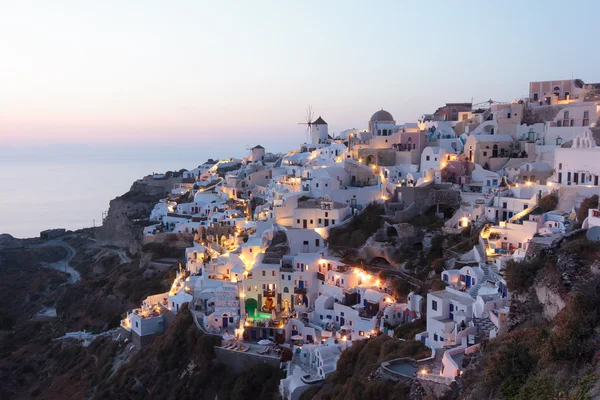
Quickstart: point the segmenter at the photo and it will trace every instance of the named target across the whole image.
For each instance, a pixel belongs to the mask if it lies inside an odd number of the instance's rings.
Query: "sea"
[[[38,237],[41,231],[52,228],[64,228],[70,230],[101,225],[103,214],[108,211],[110,200],[128,191],[134,181],[152,173],[161,173],[169,170],[192,169],[210,159],[222,159],[230,157],[242,158],[250,154],[248,147],[241,141],[203,141],[195,143],[188,141],[177,143],[144,143],[60,144],[38,145],[34,144],[0,145],[0,234],[7,233],[18,238]],[[271,143],[262,143],[267,151],[284,152],[292,148],[288,140]]]

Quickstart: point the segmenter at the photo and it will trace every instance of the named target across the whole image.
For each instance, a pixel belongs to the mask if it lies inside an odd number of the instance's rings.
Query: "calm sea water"
[[[148,145],[119,144],[111,145],[65,145],[0,147],[0,233],[7,233],[20,238],[39,236],[40,231],[51,228],[77,229],[101,224],[102,212],[108,210],[110,200],[126,192],[135,180],[154,172],[195,168],[209,158],[243,157],[248,154],[243,143],[237,144],[210,143],[205,142],[196,144],[191,143]],[[282,151],[286,147],[281,145],[275,151]]]

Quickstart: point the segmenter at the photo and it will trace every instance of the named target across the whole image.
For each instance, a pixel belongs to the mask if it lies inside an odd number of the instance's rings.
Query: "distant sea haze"
[[[154,172],[195,168],[210,158],[243,157],[248,153],[243,143],[236,145],[205,141],[201,143],[153,144],[54,145],[40,146],[14,145],[0,148],[0,233],[7,233],[19,238],[39,236],[40,231],[51,228],[64,228],[72,230],[95,225],[101,225],[102,212],[108,210],[110,200],[128,191],[134,181]],[[283,147],[272,151],[284,151]]]

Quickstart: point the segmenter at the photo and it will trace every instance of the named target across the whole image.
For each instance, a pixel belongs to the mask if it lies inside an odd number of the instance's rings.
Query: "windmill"
[[[313,115],[312,107],[313,106],[309,105],[306,110],[305,118],[305,122],[301,123],[297,123],[301,125],[306,125],[306,135],[307,139],[306,142],[308,143],[309,134],[312,126],[314,114]]]

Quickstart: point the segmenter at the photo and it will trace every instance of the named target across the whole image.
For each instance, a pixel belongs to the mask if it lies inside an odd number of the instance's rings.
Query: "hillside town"
[[[296,400],[308,389],[320,384],[335,371],[342,353],[356,343],[385,334],[403,341],[394,333],[408,324],[424,327],[411,338],[426,345],[432,355],[420,360],[402,358],[381,364],[381,372],[398,380],[417,379],[450,386],[487,342],[504,334],[513,298],[504,275],[508,264],[526,260],[540,249],[584,228],[589,240],[600,240],[600,209],[592,207],[584,220],[577,220],[576,213],[582,200],[600,194],[600,128],[600,85],[569,79],[529,83],[529,96],[508,102],[446,103],[415,121],[400,123],[385,109],[376,110],[365,122],[365,129],[350,129],[337,133],[328,131],[327,115],[307,120],[308,140],[286,154],[275,154],[257,143],[244,159],[211,160],[182,174],[182,178],[154,207],[143,230],[144,244],[192,239],[169,291],[150,296],[121,319],[120,338],[130,341],[141,351],[166,329],[182,309],[192,313],[197,329],[222,339],[216,351],[225,360],[250,365],[266,363],[286,371],[278,389],[283,399]],[[439,250],[439,257],[426,260],[423,274],[401,253]],[[354,224],[375,214],[381,216],[381,222],[361,240]],[[156,174],[144,179],[161,182],[166,175]],[[451,244],[444,237],[457,238]]]

